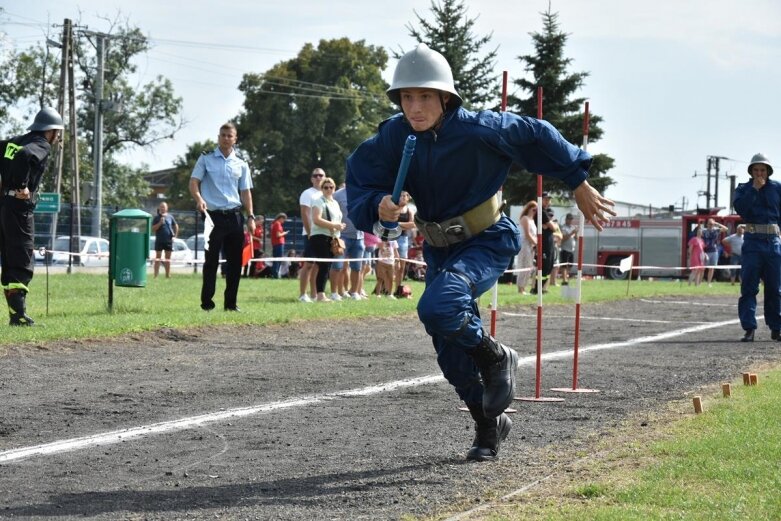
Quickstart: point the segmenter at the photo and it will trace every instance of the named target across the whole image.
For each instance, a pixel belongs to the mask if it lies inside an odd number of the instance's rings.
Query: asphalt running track
[[[601,390],[596,394],[556,394],[549,388],[572,386],[573,306],[548,307],[544,312],[542,395],[566,398],[562,403],[515,403],[514,426],[497,463],[471,464],[462,459],[472,439],[472,424],[438,371],[430,343],[415,319],[350,321],[340,329],[329,323],[263,328],[242,327],[209,331],[163,330],[110,342],[85,342],[9,349],[0,359],[0,519],[239,519],[383,519],[440,514],[459,518],[490,500],[510,496],[541,483],[568,462],[561,458],[572,450],[588,451],[589,444],[629,418],[642,430],[665,402],[690,397],[700,386],[735,379],[751,366],[778,359],[779,348],[761,328],[754,344],[741,344],[734,297],[705,297],[692,300],[669,298],[583,306],[579,386]],[[528,307],[499,311],[498,336],[521,353],[519,396],[534,396],[536,309]]]

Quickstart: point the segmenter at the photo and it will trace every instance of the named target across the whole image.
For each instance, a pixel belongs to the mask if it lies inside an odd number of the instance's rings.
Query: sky
[[[705,206],[707,156],[721,156],[717,206],[729,207],[730,174],[740,182],[748,181],[746,169],[751,156],[760,151],[781,164],[781,105],[778,94],[781,78],[781,2],[774,0],[656,0],[652,3],[621,0],[550,0],[551,10],[559,15],[560,29],[569,35],[564,55],[572,60],[569,71],[590,73],[579,95],[589,99],[591,112],[602,117],[603,140],[589,144],[589,153],[605,153],[615,159],[615,168],[608,173],[617,183],[604,194],[616,201],[663,207],[673,204],[688,210]],[[138,59],[137,85],[143,85],[161,73],[172,81],[177,95],[183,98],[183,116],[189,123],[173,140],[157,145],[153,152],[133,150],[122,157],[133,166],[147,165],[150,170],[169,168],[190,143],[216,138],[220,124],[241,112],[243,97],[237,88],[245,72],[263,73],[279,62],[294,58],[305,44],[341,37],[395,50],[415,47],[406,25],[418,26],[416,13],[431,21],[430,2],[407,0],[388,1],[306,0],[287,2],[264,0],[234,0],[227,4],[194,0],[186,2],[90,0],[37,0],[30,2],[0,0],[0,33],[6,33],[4,44],[21,50],[45,39],[46,30],[68,17],[94,30],[108,30],[107,20],[121,14],[151,39],[153,48]],[[475,35],[492,35],[490,47],[498,46],[497,76],[507,70],[510,81],[526,77],[518,56],[534,53],[530,33],[542,31],[542,13],[548,9],[549,0],[467,0],[469,18],[476,18]],[[384,78],[390,82],[396,61],[391,59]],[[711,180],[712,195],[717,185]]]

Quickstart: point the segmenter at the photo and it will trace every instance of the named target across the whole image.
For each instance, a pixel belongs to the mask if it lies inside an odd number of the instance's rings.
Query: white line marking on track
[[[737,308],[737,302],[731,304],[725,303],[708,303],[693,301],[652,300],[650,299],[639,299],[639,301],[647,303],[660,304],[673,304],[693,306],[703,307],[707,306],[712,307],[728,307]]]
[[[146,436],[189,429],[201,425],[230,419],[250,416],[272,411],[307,406],[327,401],[351,397],[368,396],[401,389],[444,382],[444,377],[438,374],[400,380],[361,388],[277,401],[254,406],[231,409],[142,426],[112,431],[0,452],[0,464],[23,460],[35,456],[49,455],[108,445]],[[641,337],[624,341],[592,345],[580,348],[578,353],[619,348],[658,341],[711,329],[739,323],[737,319],[700,325],[649,336]],[[542,360],[553,360],[572,356],[572,350],[567,349],[542,354]],[[519,358],[519,367],[536,363],[536,355]]]
[[[664,320],[642,319],[621,318],[611,317],[598,317],[581,315],[581,320],[594,320],[617,321],[647,323],[670,324],[707,324],[710,322],[704,321],[676,321]],[[525,318],[536,318],[536,314],[528,314],[508,312],[501,312],[502,315]],[[554,315],[546,314],[544,318],[574,319],[574,315]]]

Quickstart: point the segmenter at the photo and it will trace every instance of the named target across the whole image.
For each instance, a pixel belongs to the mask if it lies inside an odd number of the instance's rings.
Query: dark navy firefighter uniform
[[[738,304],[739,319],[744,330],[751,331],[757,329],[756,310],[760,278],[764,283],[764,316],[766,325],[776,336],[781,327],[781,241],[779,237],[777,225],[781,222],[781,183],[768,179],[765,185],[759,191],[753,187],[752,182],[742,183],[737,186],[734,198],[734,208],[746,224],[742,254],[741,279],[741,294]]]
[[[496,207],[497,221],[472,236],[460,236],[459,217],[482,205],[490,205],[506,178],[511,164],[515,162],[530,171],[555,177],[574,189],[586,179],[592,156],[566,141],[556,129],[546,122],[509,113],[475,112],[449,107],[437,129],[416,133],[401,113],[381,123],[377,134],[360,145],[347,161],[347,187],[349,216],[357,228],[369,233],[378,217],[378,206],[383,196],[392,192],[407,135],[416,134],[417,142],[403,189],[409,192],[417,207],[416,221],[419,229],[433,228],[437,244],[432,244],[429,236],[424,246],[424,257],[427,264],[425,288],[418,305],[418,315],[432,339],[443,374],[467,405],[481,402],[484,388],[476,365],[466,353],[482,342],[484,334],[476,299],[494,285],[520,249],[520,233],[516,224]],[[455,221],[455,227],[446,225]]]
[[[0,159],[0,173],[2,173],[2,197],[0,197],[0,259],[2,266],[0,278],[13,320],[17,300],[21,301],[21,309],[24,310],[24,299],[33,276],[34,262],[33,252],[34,246],[34,227],[33,212],[36,205],[37,193],[51,149],[51,145],[39,130],[3,142]],[[29,196],[22,197],[22,192],[26,187],[29,191]]]

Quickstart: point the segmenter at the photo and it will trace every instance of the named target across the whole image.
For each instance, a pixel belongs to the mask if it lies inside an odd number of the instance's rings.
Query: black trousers
[[[224,308],[235,308],[237,304],[237,296],[241,275],[241,265],[244,240],[244,217],[239,212],[226,214],[214,212],[210,212],[214,227],[209,237],[208,250],[205,251],[205,259],[203,267],[203,281],[201,295],[201,306],[208,308],[214,307],[213,299],[216,289],[216,276],[219,264],[220,252],[224,252],[225,260],[225,274],[226,286],[224,294]]]
[[[333,254],[331,251],[331,237],[325,235],[317,234],[309,237],[309,242],[311,246],[311,253],[313,257],[322,258],[333,258]],[[316,291],[319,293],[325,291],[326,281],[328,277],[331,262],[316,262],[319,268],[316,278]]]
[[[552,271],[553,266],[555,261],[554,257],[555,251],[555,247],[553,233],[545,229],[542,234],[542,243],[543,241],[542,249],[543,253],[542,270],[543,281],[547,279]],[[538,246],[538,253],[541,249]]]
[[[8,197],[2,197],[0,204],[0,261],[2,268],[0,275],[0,281],[4,289],[21,289],[26,291],[33,277],[34,261],[33,253],[34,245],[34,232],[33,207],[28,201],[21,201]]]

